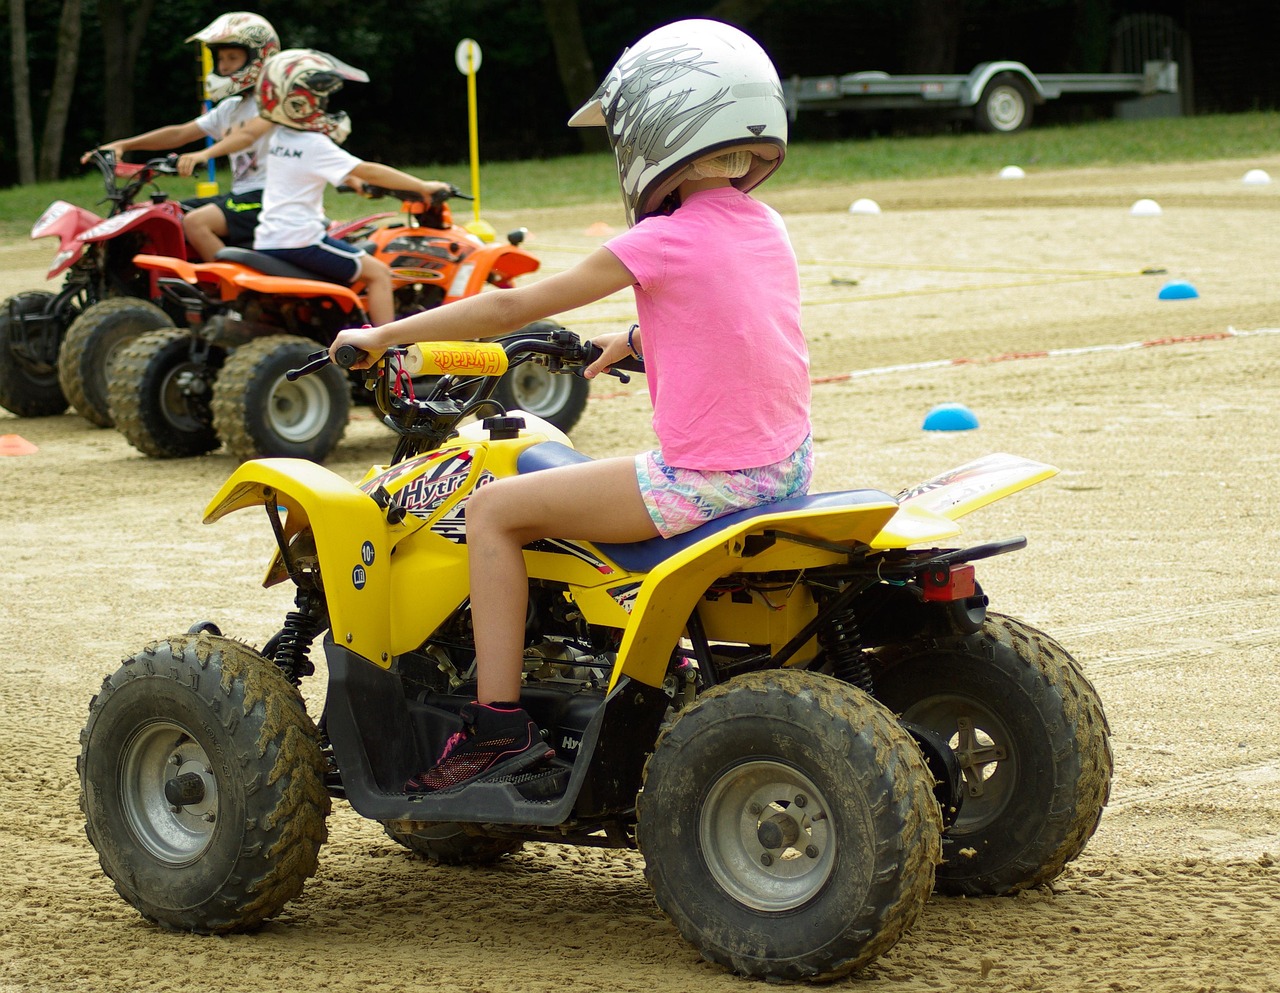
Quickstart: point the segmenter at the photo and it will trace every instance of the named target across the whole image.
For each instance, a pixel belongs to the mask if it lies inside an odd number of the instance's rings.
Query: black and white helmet
[[[570,126],[606,126],[617,162],[628,226],[659,210],[668,194],[678,186],[696,160],[731,150],[750,151],[753,157],[744,174],[733,179],[734,186],[746,192],[761,183],[782,163],[787,143],[787,118],[779,75],[768,55],[755,40],[730,24],[691,18],[659,27],[625,50],[590,100],[570,118]]]

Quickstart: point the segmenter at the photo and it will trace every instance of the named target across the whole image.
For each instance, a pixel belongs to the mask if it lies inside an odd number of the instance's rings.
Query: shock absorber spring
[[[267,643],[265,652],[295,685],[300,684],[302,678],[314,672],[314,666],[307,654],[313,640],[327,626],[327,622],[315,598],[299,590],[297,601],[298,610],[287,613],[282,629]]]
[[[818,632],[818,641],[831,665],[833,676],[853,685],[870,694],[873,690],[872,674],[861,646],[861,636],[857,617],[853,610],[847,609],[835,615],[829,623]]]

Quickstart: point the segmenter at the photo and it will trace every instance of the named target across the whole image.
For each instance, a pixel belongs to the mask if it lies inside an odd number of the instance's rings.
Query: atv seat
[[[308,279],[314,281],[331,282],[320,275],[266,254],[243,248],[226,247],[218,251],[214,259],[220,261],[234,262],[254,269],[266,275],[290,278]]]
[[[870,504],[881,504],[894,499],[881,491],[869,488],[804,495],[727,514],[679,535],[669,538],[657,537],[640,542],[624,544],[596,543],[596,547],[618,565],[630,572],[649,572],[665,559],[720,531],[756,517],[777,513],[792,513],[808,510],[831,510]],[[591,457],[559,442],[545,442],[527,448],[517,458],[517,470],[521,473],[591,461]]]

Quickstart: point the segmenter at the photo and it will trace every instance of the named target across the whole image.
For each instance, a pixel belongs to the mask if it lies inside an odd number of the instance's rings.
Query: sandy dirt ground
[[[978,574],[995,607],[1047,630],[1075,653],[1101,694],[1112,728],[1117,769],[1110,804],[1090,845],[1053,885],[1007,899],[933,898],[916,927],[887,955],[840,987],[904,992],[1013,990],[1259,993],[1280,988],[1280,573],[1276,566],[1280,472],[1280,187],[1242,184],[1250,167],[1280,178],[1279,158],[977,179],[879,183],[765,196],[784,213],[801,259],[807,332],[812,345],[818,489],[871,485],[891,492],[990,451],[1009,451],[1059,465],[1058,477],[966,519],[966,541],[1027,534],[1028,549],[984,563]],[[301,896],[258,933],[211,939],[151,927],[114,893],[84,835],[74,763],[90,697],[122,657],[203,617],[260,646],[289,608],[288,591],[257,586],[272,540],[258,514],[201,526],[202,507],[233,467],[227,455],[156,462],[73,414],[20,421],[0,411],[0,434],[17,434],[39,447],[34,455],[0,458],[0,527],[6,551],[0,598],[0,991],[373,991],[717,993],[752,985],[702,961],[653,903],[636,853],[535,844],[490,869],[443,868],[416,859],[338,801],[318,871]],[[595,456],[635,451],[649,443],[647,396],[639,382],[597,384],[574,443]],[[486,218],[499,229],[525,223],[546,273],[565,267],[600,241],[589,226],[619,223],[619,210],[606,206]],[[352,479],[390,454],[390,433],[360,411],[329,466]],[[42,286],[49,245],[0,244],[0,295]],[[923,432],[923,415],[942,402],[964,402],[980,420],[977,431]],[[630,319],[622,295],[565,318],[587,336]],[[1163,284],[1189,280],[1199,299],[1158,300]],[[1133,217],[1130,205],[1147,196],[1164,208],[1160,217]],[[880,203],[876,217],[847,211],[862,196]],[[304,687],[310,705],[319,706],[323,686]],[[768,273],[743,292],[768,294]]]

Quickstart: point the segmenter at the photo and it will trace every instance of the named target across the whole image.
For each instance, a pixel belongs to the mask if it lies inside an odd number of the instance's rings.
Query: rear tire
[[[15,327],[15,321],[28,316],[45,314],[55,294],[45,291],[17,293],[0,304],[0,406],[19,417],[53,416],[63,412],[68,404],[59,384],[56,364],[49,364],[15,350],[28,337]]]
[[[828,677],[802,671],[776,670],[739,676],[708,691],[664,730],[648,763],[638,803],[638,841],[657,903],[704,957],[741,973],[779,981],[836,979],[862,967],[894,945],[918,917],[929,896],[940,851],[941,820],[930,773],[916,744],[884,707],[858,689]]]
[[[964,774],[964,795],[957,819],[943,835],[943,863],[937,870],[937,891],[953,896],[1002,895],[1036,887],[1055,878],[1081,852],[1096,830],[1109,794],[1113,766],[1107,724],[1099,698],[1071,655],[1049,636],[1012,618],[991,613],[978,634],[886,649],[879,656],[888,667],[874,675],[876,697],[907,721],[932,729],[955,748]]]
[[[305,364],[308,356],[319,348],[314,341],[296,336],[274,335],[251,340],[235,349],[228,357],[216,383],[212,404],[214,427],[229,453],[241,460],[263,457],[293,457],[322,462],[337,445],[346,428],[351,402],[349,381],[340,368],[330,365],[290,383],[284,374]]]
[[[141,334],[114,353],[109,378],[108,405],[116,427],[135,448],[147,455],[160,458],[196,456],[215,450],[220,442],[213,427],[209,401],[221,351],[212,349],[206,361],[197,361],[192,354],[192,333],[181,329],[170,328]]]
[[[93,425],[106,428],[114,425],[108,402],[110,360],[116,351],[142,333],[172,326],[173,320],[161,309],[148,301],[130,297],[114,297],[92,304],[68,328],[58,356],[58,379],[63,393],[72,407]]]

